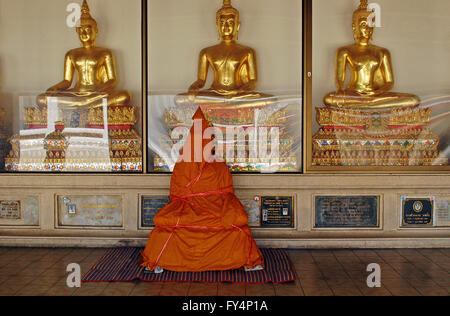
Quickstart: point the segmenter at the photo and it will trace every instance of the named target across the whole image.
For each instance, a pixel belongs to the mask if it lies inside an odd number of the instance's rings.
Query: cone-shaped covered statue
[[[226,164],[222,162],[208,162],[213,153],[208,153],[208,141],[203,139],[204,133],[209,126],[200,108],[194,116],[194,125],[184,147],[182,155],[186,161],[179,162],[175,167],[171,182],[171,202],[164,208],[157,213],[154,219],[156,227],[151,234],[146,248],[142,254],[142,265],[151,271],[160,268],[171,271],[184,272],[219,271],[236,269],[244,267],[250,269],[264,266],[263,257],[251,235],[251,231],[248,225],[248,217],[242,205],[234,193],[232,177]]]
[[[96,41],[98,33],[98,27],[97,23],[91,16],[89,7],[86,0],[84,0],[82,5],[80,21],[76,29],[81,43],[83,47],[71,50],[66,54],[64,70],[64,80],[52,87],[48,89],[46,93],[41,95],[37,99],[37,104],[42,108],[46,106],[48,97],[58,97],[58,101],[59,105],[78,107],[88,107],[92,108],[101,107],[105,97],[108,101],[108,106],[124,106],[129,105],[131,97],[129,91],[114,91],[117,84],[117,78],[114,54],[108,49],[96,47]],[[75,76],[76,80],[75,86],[71,89]]]

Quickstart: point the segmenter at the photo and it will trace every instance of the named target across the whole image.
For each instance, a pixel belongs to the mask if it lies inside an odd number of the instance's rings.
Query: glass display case
[[[122,1],[118,0],[74,1],[47,0],[31,1],[19,0],[15,1],[1,1],[0,32],[0,58],[3,66],[0,74],[1,100],[0,121],[1,125],[0,142],[1,169],[7,172],[141,172],[143,168],[142,157],[142,113],[141,16],[141,0]]]
[[[0,245],[12,246],[143,247],[154,225],[155,215],[169,202],[173,166],[185,156],[179,155],[188,132],[197,125],[192,115],[200,108],[211,126],[194,142],[205,146],[216,160],[225,161],[233,173],[234,192],[245,208],[255,237],[263,247],[320,248],[445,247],[448,243],[450,220],[449,160],[450,156],[450,95],[448,18],[449,0],[278,0],[0,0],[0,219]]]
[[[307,118],[307,170],[313,172],[346,171],[449,171],[450,146],[450,93],[449,58],[450,40],[448,36],[448,20],[442,13],[450,10],[450,3],[445,0],[435,0],[432,4],[419,0],[382,0],[374,2],[346,0],[321,0],[312,2],[312,45],[309,52],[313,75],[312,86],[308,93]]]
[[[233,172],[275,173],[280,172],[297,173],[302,171],[302,0],[285,0],[280,3],[267,0],[225,1],[196,0],[190,1],[164,0],[149,1],[148,13],[149,77],[148,140],[149,162],[148,171],[153,172],[170,172],[179,158],[179,152],[193,122],[192,118],[197,109],[201,108],[213,129],[216,159],[225,160]]]

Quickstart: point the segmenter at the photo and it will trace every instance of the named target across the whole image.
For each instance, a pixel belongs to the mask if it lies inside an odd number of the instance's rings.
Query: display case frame
[[[139,6],[139,15],[136,16],[136,25],[139,20],[139,26],[135,33],[139,32],[139,41],[135,41],[139,44],[139,51],[135,50],[139,59],[135,59],[139,62],[139,74],[137,74],[140,80],[139,85],[134,94],[136,102],[141,105],[137,110],[137,122],[134,126],[138,131],[141,130],[139,137],[141,138],[141,149],[142,153],[141,166],[141,170],[105,171],[17,171],[0,169],[0,177],[3,175],[24,175],[37,176],[46,174],[55,176],[62,175],[95,175],[110,176],[133,175],[143,175],[147,173],[147,153],[145,149],[146,145],[146,126],[147,100],[146,96],[147,90],[147,78],[148,68],[146,56],[148,55],[147,46],[147,18],[146,11],[148,0],[136,0],[136,6]],[[63,12],[64,17],[73,13],[74,6],[67,7],[67,12]],[[71,2],[67,1],[67,5],[79,4],[81,6],[83,0]],[[102,30],[102,25],[99,25],[100,33]],[[95,11],[92,16],[95,20]],[[120,69],[125,67],[119,64]],[[0,106],[0,117],[2,109]],[[64,60],[64,55],[60,57]],[[67,22],[70,17],[67,16]],[[124,81],[126,89],[126,82]],[[10,134],[8,137],[14,135]],[[5,157],[8,156],[6,152]]]
[[[314,106],[320,107],[313,104],[313,80],[314,76],[313,61],[313,0],[304,0],[304,34],[305,38],[304,47],[304,130],[304,174],[360,174],[364,175],[377,174],[450,174],[450,164],[445,166],[321,166],[313,165],[313,138],[314,134],[313,127],[313,120],[315,120],[314,110]]]
[[[303,103],[304,97],[304,84],[303,79],[304,55],[305,31],[303,27],[305,11],[304,12],[305,0],[293,0],[299,6],[298,19],[301,30],[297,39],[299,48],[299,54],[296,55],[299,62],[299,69],[295,68],[298,74],[296,75],[299,79],[300,83],[298,87],[298,93],[301,98],[299,105],[299,110],[298,125],[293,130],[292,128],[293,138],[299,138],[298,150],[295,154],[297,159],[298,170],[292,171],[260,172],[261,171],[238,171],[230,170],[233,175],[255,176],[260,175],[299,175],[304,174],[305,168],[303,161],[304,161],[304,142],[305,142],[303,125],[304,117],[304,107]],[[149,115],[151,115],[151,102],[148,100],[147,111],[147,115],[145,118],[147,126],[146,131],[146,140],[147,148],[146,153],[147,157],[146,170],[145,174],[156,175],[170,175],[173,173],[169,171],[155,171],[149,156],[152,156],[150,145],[151,132],[152,124],[149,119]],[[148,88],[147,92],[149,99],[152,95],[152,90],[149,85],[152,68],[150,56],[147,56],[148,60],[147,66],[149,76],[147,80]],[[214,18],[217,9],[219,9],[222,4],[222,0],[218,0],[214,1],[213,10],[215,10],[208,13]],[[198,54],[201,50],[202,46],[195,47],[195,59],[189,59],[189,63],[195,65],[197,68]],[[152,44],[150,39],[151,35],[149,30],[147,30],[148,39],[146,43],[149,54],[152,54]],[[250,23],[243,19],[241,11],[241,21],[245,28],[252,29],[253,35],[255,31],[255,27],[249,27]],[[212,37],[203,42],[203,44],[214,45],[216,38]],[[247,15],[254,15],[258,16],[263,15],[267,12],[262,13],[258,11],[257,13],[250,13],[247,5]],[[150,27],[151,14],[147,6],[147,21]],[[246,45],[248,40],[243,39],[241,35],[239,35],[239,43]],[[264,68],[264,60],[258,59],[258,68]],[[242,11],[239,5],[240,3],[238,1],[232,3],[238,10]],[[192,78],[188,80],[194,81],[197,73],[189,73]],[[292,22],[286,17],[282,16],[286,20],[282,22],[287,25]],[[207,88],[210,80],[211,80],[211,69],[208,77],[208,81],[204,88]],[[259,89],[260,81],[256,90],[264,92],[268,92],[264,88]],[[208,23],[208,28],[215,29],[215,25]],[[256,53],[259,57],[261,54],[261,50],[257,50]],[[191,82],[182,88],[187,90]],[[189,14],[185,20],[193,19]],[[170,38],[170,41],[178,40],[178,38]],[[268,93],[276,92],[276,88],[273,91],[269,90]],[[264,30],[260,30],[259,33],[264,34]],[[150,0],[148,0],[148,6],[150,6]],[[198,6],[198,2],[192,1]],[[270,72],[266,71],[266,76]],[[269,55],[274,54],[271,51]],[[262,40],[258,39],[257,42]],[[161,90],[167,90],[165,88]]]

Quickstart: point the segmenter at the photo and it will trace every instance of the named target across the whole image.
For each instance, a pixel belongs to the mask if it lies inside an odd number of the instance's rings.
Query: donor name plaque
[[[423,198],[418,198],[402,197],[402,227],[410,227],[408,226],[416,227],[430,227],[434,226],[434,220],[435,200],[433,197]]]
[[[17,220],[21,219],[21,202],[20,200],[16,201],[7,201],[4,200],[0,201],[0,219],[9,220]]]
[[[80,227],[123,227],[122,196],[58,196],[58,218],[59,226]]]
[[[380,196],[316,196],[315,201],[316,219],[315,228],[374,228],[379,227],[379,214]]]
[[[261,196],[261,227],[266,228],[294,228],[294,218],[293,205],[294,197],[267,197]]]
[[[141,217],[141,228],[150,228],[155,227],[154,220],[155,215],[170,202],[170,196],[142,196]]]

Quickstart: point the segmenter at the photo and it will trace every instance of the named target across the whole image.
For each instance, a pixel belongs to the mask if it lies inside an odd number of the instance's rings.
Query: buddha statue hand
[[[201,80],[197,80],[197,81],[193,83],[190,87],[188,91],[190,95],[191,94],[196,95],[199,91],[200,89],[204,87],[205,83],[205,82]]]

